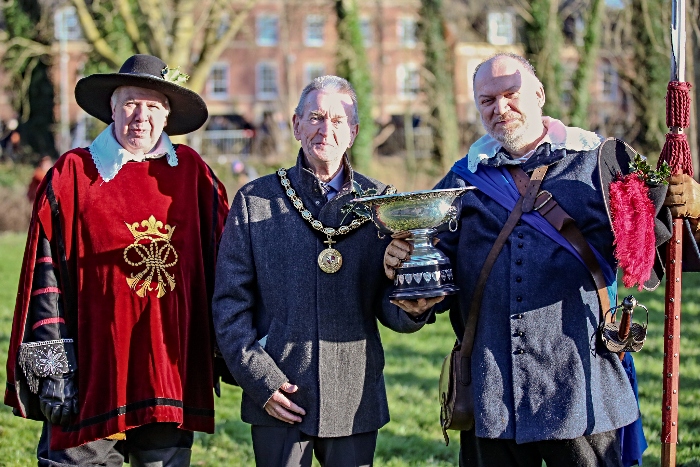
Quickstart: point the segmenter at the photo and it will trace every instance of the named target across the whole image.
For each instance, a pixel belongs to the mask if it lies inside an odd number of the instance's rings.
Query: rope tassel
[[[687,82],[672,81],[668,83],[666,99],[666,123],[669,128],[687,128],[690,123],[690,106],[691,102],[690,95],[691,84]],[[672,174],[685,173],[692,177],[693,173],[692,160],[689,146],[686,134],[673,132],[667,134],[664,146],[660,155],[657,168],[665,161],[669,164]]]
[[[670,128],[676,127],[683,128],[689,127],[690,121],[690,105],[691,101],[689,92],[692,86],[691,83],[686,82],[670,81],[667,87],[666,104],[666,125]]]
[[[686,134],[681,134],[667,133],[666,140],[659,159],[659,167],[665,160],[669,165],[673,174],[685,173],[692,177],[693,175],[693,170],[691,154]]]

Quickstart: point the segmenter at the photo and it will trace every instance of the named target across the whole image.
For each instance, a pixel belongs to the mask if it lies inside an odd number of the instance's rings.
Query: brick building
[[[206,129],[210,131],[231,131],[273,124],[288,125],[302,87],[316,76],[334,73],[337,53],[336,17],[332,2],[324,0],[257,0],[243,27],[211,68],[209,79],[202,93],[211,115]],[[403,122],[403,115],[424,116],[427,110],[421,90],[422,44],[416,39],[420,0],[358,0],[361,26],[373,80],[374,117],[382,126],[392,122]],[[473,102],[471,81],[474,68],[481,61],[498,51],[519,52],[517,16],[507,8],[490,10],[484,13],[484,26],[480,32],[465,34],[462,27],[448,24],[448,43],[453,50],[455,90],[458,119],[464,125],[478,128],[478,115]],[[61,150],[89,140],[84,123],[90,121],[75,103],[73,90],[85,62],[87,46],[83,41],[74,7],[66,4],[55,11],[56,38],[53,73],[57,99],[55,111],[58,124],[57,145]],[[618,91],[615,71],[603,58],[591,92],[602,99],[612,109],[624,98]],[[599,108],[607,113],[605,104]],[[208,137],[200,134],[195,139]]]

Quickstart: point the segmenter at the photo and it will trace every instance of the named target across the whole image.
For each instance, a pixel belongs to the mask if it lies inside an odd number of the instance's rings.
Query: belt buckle
[[[533,210],[537,211],[543,207],[546,204],[553,198],[553,196],[550,192],[546,190],[543,190],[538,193],[536,200],[540,195],[545,194],[547,195],[547,198],[536,206],[533,206]]]

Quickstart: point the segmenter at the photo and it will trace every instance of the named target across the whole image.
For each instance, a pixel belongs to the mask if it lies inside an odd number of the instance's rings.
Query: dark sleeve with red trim
[[[29,323],[32,328],[32,341],[47,341],[68,338],[65,322],[61,297],[61,291],[58,280],[58,272],[56,263],[52,254],[50,244],[42,228],[40,228],[30,303],[30,312]]]
[[[44,231],[40,227],[29,308],[28,326],[31,326],[31,340],[20,345],[18,362],[24,373],[31,391],[38,394],[40,380],[48,376],[57,376],[71,373],[77,369],[73,346],[73,341],[68,334],[64,316],[59,277],[55,257],[52,253],[50,243]]]

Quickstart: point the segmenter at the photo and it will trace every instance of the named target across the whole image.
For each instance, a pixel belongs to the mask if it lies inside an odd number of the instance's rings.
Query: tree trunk
[[[421,0],[419,31],[421,39],[424,44],[425,57],[424,70],[422,84],[430,110],[429,126],[432,130],[434,141],[434,150],[441,164],[444,172],[449,170],[452,165],[461,155],[459,151],[459,132],[454,94],[453,73],[453,58],[445,40],[444,21],[442,10],[442,0]]]
[[[590,88],[591,78],[595,76],[600,40],[602,14],[605,8],[605,0],[592,0],[590,7],[590,14],[585,24],[584,42],[579,54],[579,60],[577,68],[572,79],[570,118],[570,125],[584,128],[588,128],[588,107],[590,100]]]
[[[530,4],[530,21],[526,23],[525,34],[523,38],[524,42],[526,55],[534,66],[546,92],[546,101],[542,111],[547,115],[557,118],[562,118],[562,111],[560,99],[562,91],[562,68],[560,60],[560,50],[563,39],[561,29],[561,23],[558,12],[559,0],[533,0]]]
[[[370,73],[355,0],[336,0],[335,5],[337,17],[338,40],[337,49],[338,58],[337,71],[338,75],[348,80],[354,86],[357,96],[358,114],[360,129],[350,152],[354,167],[360,172],[369,173],[374,147],[373,140],[376,133],[376,126],[372,116],[372,79]]]

